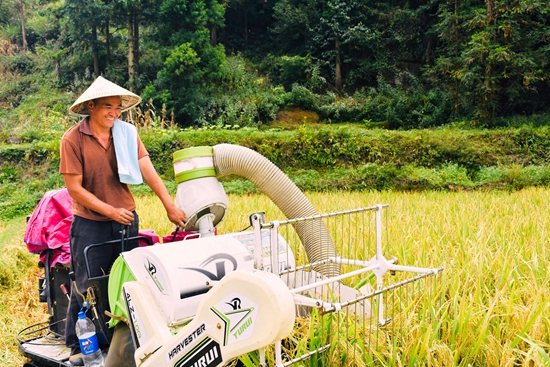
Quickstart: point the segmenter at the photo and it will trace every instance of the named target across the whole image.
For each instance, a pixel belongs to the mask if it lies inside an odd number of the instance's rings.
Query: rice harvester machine
[[[258,350],[258,365],[267,366],[266,350],[272,349],[272,364],[276,366],[290,365],[315,353],[322,353],[326,346],[293,356],[283,353],[282,341],[292,333],[297,317],[306,316],[313,310],[322,313],[336,312],[351,304],[360,304],[352,312],[372,315],[368,300],[383,294],[382,278],[388,272],[400,271],[418,273],[410,281],[439,273],[443,268],[423,268],[399,265],[396,259],[386,259],[381,252],[381,233],[377,230],[374,252],[370,258],[352,258],[341,255],[325,221],[342,213],[319,214],[306,197],[289,178],[270,161],[251,149],[229,144],[221,144],[213,147],[193,147],[174,153],[174,170],[177,183],[176,205],[186,212],[188,220],[182,231],[189,235],[178,241],[139,247],[122,253],[108,275],[90,279],[89,288],[82,291],[83,305],[91,310],[105,356],[105,366],[172,367],[210,367],[226,365],[239,357]],[[228,199],[218,177],[231,174],[240,175],[250,180],[273,201],[288,219],[284,224],[278,221],[266,223],[264,212],[253,213],[249,218],[251,230],[233,233],[218,234],[216,227],[223,219],[228,209]],[[70,366],[59,328],[52,326],[52,321],[61,322],[64,315],[53,315],[49,325],[33,329],[29,328],[19,334],[19,345],[24,355],[30,359],[26,366]],[[367,290],[345,285],[345,279],[368,275],[376,275],[376,287]],[[375,212],[375,226],[381,226],[380,212],[386,205],[350,210],[349,213]],[[278,227],[286,224],[293,231],[300,246],[295,248],[280,232]],[[381,324],[387,323],[381,297],[374,318]],[[67,300],[64,295],[51,301],[57,305]],[[55,284],[50,283],[49,295],[56,294]],[[93,244],[87,250],[99,249],[103,244]],[[135,240],[122,235],[121,242]],[[297,254],[301,247],[306,254]]]

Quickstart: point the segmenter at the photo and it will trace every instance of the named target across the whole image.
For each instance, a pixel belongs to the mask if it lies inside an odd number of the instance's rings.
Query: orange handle
[[[68,298],[70,299],[69,293],[66,285],[65,284],[61,284],[60,287],[62,291],[67,297]]]

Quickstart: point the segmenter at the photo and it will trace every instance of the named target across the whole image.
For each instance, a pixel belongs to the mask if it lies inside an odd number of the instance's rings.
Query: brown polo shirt
[[[99,199],[115,207],[122,207],[131,211],[136,209],[135,201],[127,184],[120,182],[113,138],[111,134],[109,146],[105,149],[91,132],[87,117],[66,132],[61,140],[60,149],[60,163],[59,174],[73,174],[82,175],[82,186],[93,194]],[[80,203],[73,200],[73,214],[92,220],[106,221],[111,219],[87,208]],[[138,136],[138,160],[149,154]]]

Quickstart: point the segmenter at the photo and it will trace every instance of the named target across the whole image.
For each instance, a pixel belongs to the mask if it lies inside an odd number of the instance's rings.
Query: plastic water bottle
[[[103,367],[104,363],[104,358],[97,339],[95,326],[91,320],[86,317],[85,313],[81,311],[78,314],[78,319],[75,326],[77,337],[78,337],[83,357],[84,367]]]

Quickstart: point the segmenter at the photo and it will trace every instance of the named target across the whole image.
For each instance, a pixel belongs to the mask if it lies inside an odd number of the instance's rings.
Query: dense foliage
[[[0,122],[26,99],[45,91],[58,90],[60,99],[51,101],[53,106],[75,98],[99,74],[140,93],[144,98],[143,111],[153,107],[181,126],[248,126],[270,123],[283,108],[294,106],[316,111],[323,121],[340,122],[378,123],[389,128],[431,127],[464,120],[479,126],[495,126],[501,117],[547,113],[550,75],[550,2],[543,0],[393,0],[267,0],[259,2],[207,0],[99,0],[92,2],[77,0],[19,0],[0,4]]]
[[[9,218],[27,212],[46,190],[64,185],[57,171],[58,139],[72,121],[65,110],[99,74],[144,96],[141,104],[127,119],[140,126],[157,168],[171,185],[171,153],[186,146],[234,143],[255,149],[279,166],[304,190],[417,190],[430,189],[457,190],[487,188],[513,189],[550,183],[548,133],[550,78],[550,2],[543,0],[416,0],[410,1],[340,0],[269,0],[254,2],[235,0],[97,0],[90,2],[79,0],[19,0],[0,4],[0,218]],[[231,193],[255,190],[247,181],[228,180],[223,183]],[[277,130],[283,114],[295,111],[293,131]],[[507,126],[509,130],[476,129]]]
[[[140,128],[140,134],[149,151],[154,164],[172,193],[176,192],[173,167],[173,153],[188,147],[229,143],[247,147],[256,151],[275,164],[293,180],[299,188],[305,191],[436,190],[518,190],[526,187],[550,185],[550,129],[546,127],[524,127],[494,130],[445,128],[429,130],[394,131],[383,129],[367,129],[349,124],[344,126],[305,126],[292,130],[244,128],[236,130],[221,128],[182,129]],[[45,134],[40,126],[33,126],[21,131],[19,144],[0,145],[0,220],[29,213],[45,192],[63,186],[63,180],[57,172],[59,164],[59,139],[65,127],[49,123],[57,128]],[[228,193],[244,193],[259,192],[258,188],[244,177],[225,177],[220,179]],[[146,184],[131,187],[136,192],[150,192]]]

